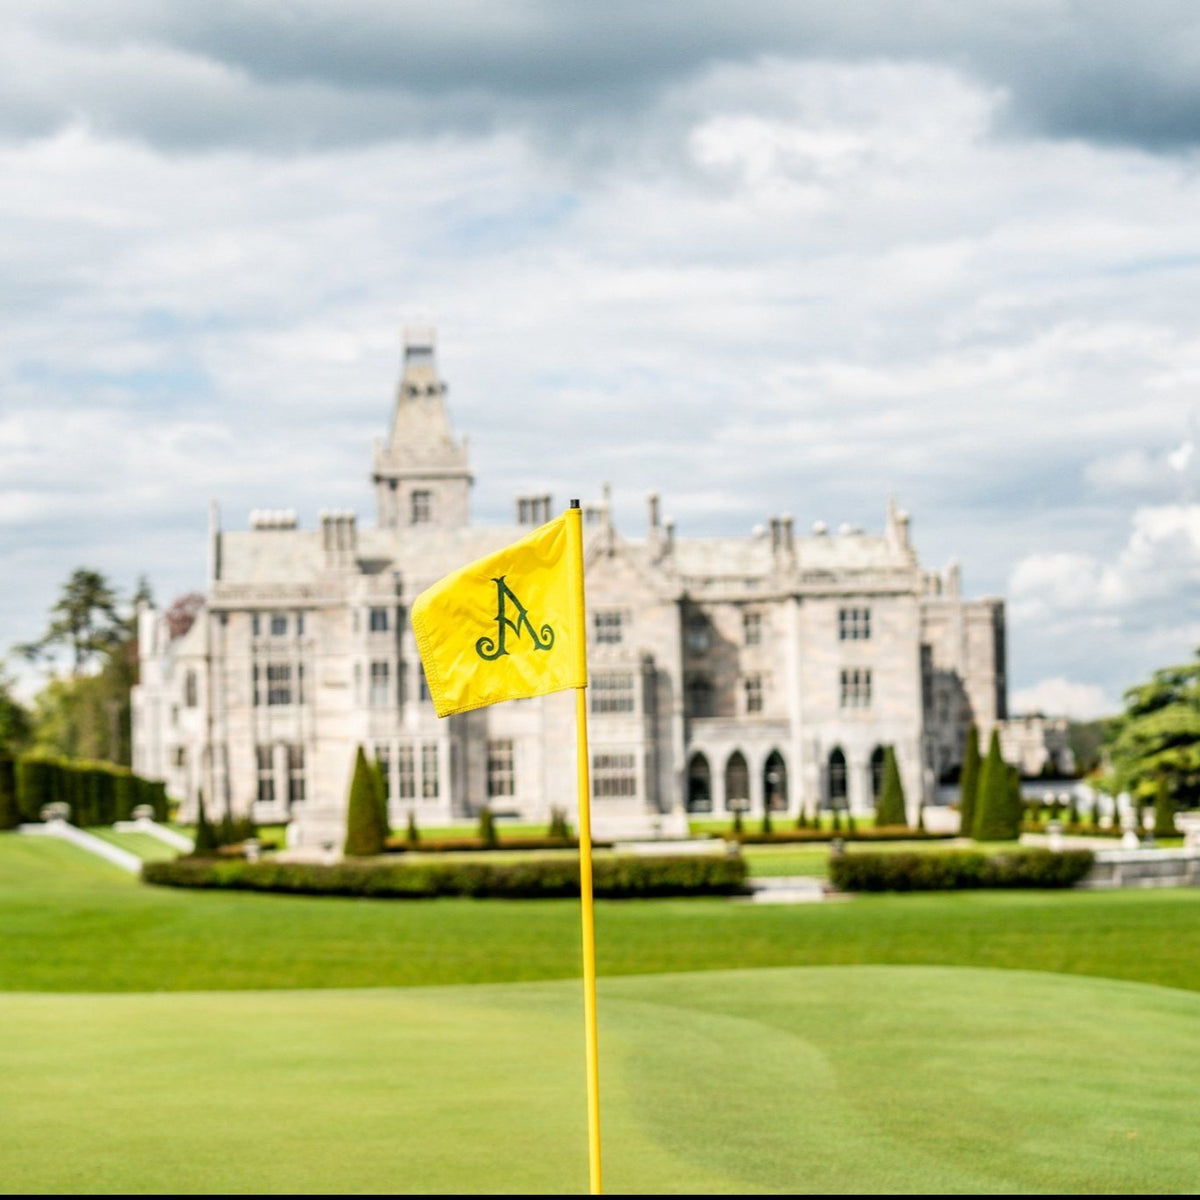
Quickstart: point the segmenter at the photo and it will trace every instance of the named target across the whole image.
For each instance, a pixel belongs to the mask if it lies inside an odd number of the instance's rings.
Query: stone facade
[[[643,536],[632,538],[615,528],[607,489],[600,502],[584,506],[589,637],[589,728],[596,819],[640,819],[676,811],[810,812],[832,806],[863,814],[872,810],[886,744],[894,745],[911,813],[960,758],[965,731],[973,720],[985,737],[1006,715],[1004,608],[1001,599],[964,600],[957,564],[942,573],[922,570],[910,540],[909,517],[889,503],[882,534],[818,526],[801,538],[787,515],[773,517],[746,537],[679,537],[651,494]],[[449,571],[500,548],[555,514],[549,496],[520,496],[513,526],[480,528],[469,521],[470,472],[466,447],[451,431],[432,332],[409,332],[389,438],[375,448],[373,473],[377,510],[374,528],[360,528],[353,512],[322,512],[316,529],[302,529],[291,512],[255,512],[246,531],[224,531],[212,515],[206,604],[187,633],[170,638],[163,613],[148,608],[140,616],[141,681],[134,694],[135,770],[165,779],[187,818],[203,792],[209,813],[252,811],[261,822],[290,820],[293,842],[339,842],[354,751],[360,743],[386,766],[392,822],[402,828],[410,809],[424,825],[468,817],[484,806],[538,820],[575,803],[574,700],[568,693],[510,703],[439,721],[430,705],[407,613],[417,593]]]

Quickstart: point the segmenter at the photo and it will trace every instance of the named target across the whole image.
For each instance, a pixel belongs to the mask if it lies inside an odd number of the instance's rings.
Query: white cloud
[[[1010,698],[1010,711],[1019,714],[1041,713],[1053,717],[1064,717],[1084,721],[1120,712],[1120,705],[1106,694],[1100,686],[1073,682],[1061,677],[1053,677],[1014,692]]]
[[[165,598],[198,582],[207,499],[216,495],[234,526],[251,507],[369,506],[369,447],[388,421],[400,326],[417,306],[436,312],[455,421],[472,440],[478,515],[507,519],[512,491],[534,477],[563,497],[614,482],[619,520],[636,533],[652,487],[688,534],[747,530],[772,511],[878,527],[889,491],[914,512],[916,543],[927,563],[960,556],[970,590],[998,591],[1011,579],[1013,680],[1085,678],[1061,659],[1082,644],[1111,695],[1150,663],[1111,662],[1097,650],[1119,621],[1183,599],[1196,580],[1197,530],[1187,505],[1142,507],[1127,540],[1129,494],[1169,468],[1153,447],[1177,446],[1200,376],[1192,294],[1200,272],[1200,181],[1171,159],[998,134],[1008,101],[1000,90],[930,64],[804,62],[777,57],[695,73],[627,120],[623,155],[584,169],[550,155],[516,123],[482,135],[430,136],[263,157],[248,149],[174,154],[115,138],[87,116],[51,137],[0,145],[0,218],[9,235],[0,242],[0,538],[10,585],[0,597],[0,645],[33,636],[59,582],[80,563],[99,564],[127,587],[146,569]],[[1071,630],[1030,654],[1039,623],[1071,621]]]

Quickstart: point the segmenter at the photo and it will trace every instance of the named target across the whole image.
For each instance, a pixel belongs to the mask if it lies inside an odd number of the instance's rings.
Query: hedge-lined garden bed
[[[475,851],[572,849],[578,847],[578,839],[526,834],[515,834],[508,836],[497,834],[495,842],[489,842],[477,835],[434,837],[421,835],[416,843],[411,842],[404,833],[390,835],[386,841],[386,853],[400,853],[406,851],[418,851],[422,853],[454,853]]]
[[[903,826],[887,826],[859,830],[805,829],[794,828],[773,830],[769,833],[755,832],[747,830],[739,833],[731,831],[721,835],[730,840],[749,845],[781,844],[786,843],[818,843],[825,844],[837,839],[846,842],[939,841],[951,840],[958,835],[951,833],[932,833]]]
[[[333,864],[227,861],[189,857],[172,861],[143,864],[142,878],[148,883],[165,886],[385,898],[424,898],[458,896],[481,898],[559,898],[579,896],[579,861],[567,859],[532,859],[521,862],[347,860]],[[593,890],[596,897],[616,899],[697,895],[733,895],[745,891],[746,864],[740,856],[704,856],[685,857],[617,856],[596,858],[593,865]]]
[[[1091,850],[1070,850],[1058,852],[1042,849],[1028,849],[989,855],[981,852],[955,851],[933,854],[860,852],[831,856],[829,864],[830,880],[837,890],[874,892],[989,888],[1069,888],[1084,880],[1095,861]]]

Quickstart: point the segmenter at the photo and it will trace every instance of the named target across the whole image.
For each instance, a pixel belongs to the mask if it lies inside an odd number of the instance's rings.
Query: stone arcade
[[[253,811],[259,822],[290,821],[289,840],[298,845],[340,842],[352,756],[360,743],[382,763],[389,779],[391,823],[402,828],[410,809],[424,825],[470,817],[483,807],[540,821],[574,802],[573,698],[566,694],[500,705],[439,722],[429,702],[407,614],[415,595],[445,573],[510,542],[558,511],[548,495],[519,496],[513,526],[483,527],[470,524],[468,448],[451,430],[432,331],[408,331],[389,438],[374,449],[375,527],[360,527],[352,511],[323,511],[316,529],[302,530],[293,512],[255,512],[248,531],[223,531],[211,517],[206,603],[187,631],[172,638],[164,613],[148,608],[139,615],[140,684],[134,691],[134,768],[165,781],[190,817],[202,792],[210,813]],[[973,720],[986,736],[1006,715],[1004,605],[1000,599],[964,600],[956,564],[941,573],[922,570],[911,542],[908,516],[889,503],[882,535],[848,527],[798,536],[790,516],[775,516],[745,537],[696,538],[679,536],[652,493],[642,537],[628,537],[614,526],[607,489],[601,502],[585,507],[593,796],[596,824],[653,825],[680,813],[840,808],[869,813],[880,784],[884,746],[894,745],[911,813],[961,757],[964,733]]]

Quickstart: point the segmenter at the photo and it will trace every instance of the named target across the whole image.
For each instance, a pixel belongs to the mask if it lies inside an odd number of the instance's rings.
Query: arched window
[[[846,808],[847,788],[847,777],[846,758],[840,748],[836,748],[829,754],[828,767],[828,793],[829,807],[835,809],[842,809]]]
[[[739,752],[734,752],[727,761],[725,769],[725,804],[728,811],[746,811],[749,806],[749,771],[745,757]]]
[[[882,746],[877,746],[873,752],[870,761],[872,792],[872,797],[877,801],[881,793],[882,788],[885,753]]]
[[[763,767],[764,803],[770,811],[784,811],[787,806],[788,790],[787,769],[782,755],[777,751],[772,751]]]
[[[689,762],[687,781],[687,808],[689,812],[712,812],[712,802],[711,773],[707,758],[701,753],[696,753]]]
[[[695,717],[711,717],[713,713],[713,686],[711,681],[706,675],[697,675],[689,677],[686,688],[688,716]]]

